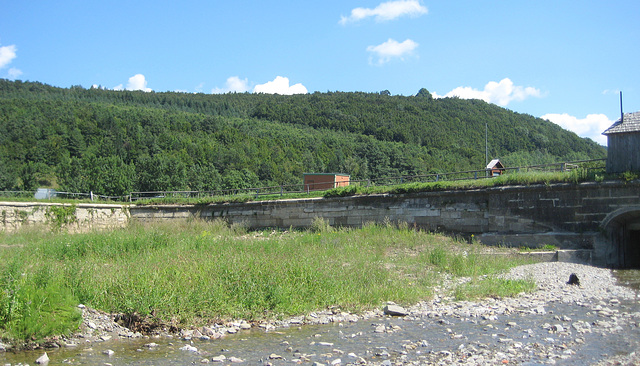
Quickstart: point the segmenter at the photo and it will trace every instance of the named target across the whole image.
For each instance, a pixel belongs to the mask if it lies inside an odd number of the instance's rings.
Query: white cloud
[[[588,137],[602,145],[607,145],[607,140],[606,136],[602,135],[602,132],[611,126],[615,122],[610,120],[603,114],[589,114],[583,120],[565,113],[562,114],[546,114],[540,117],[540,118],[548,120],[568,130],[573,132],[582,137]]]
[[[305,94],[309,91],[300,83],[289,86],[289,80],[287,77],[277,76],[274,80],[263,84],[256,85],[253,90],[254,93],[277,94],[284,95],[301,94]]]
[[[10,46],[6,46],[0,47],[0,68],[3,68],[9,65],[12,61],[12,60],[16,58],[16,53],[17,49],[15,45],[8,45]]]
[[[384,21],[393,20],[405,15],[416,17],[427,13],[428,9],[416,0],[398,0],[385,2],[372,9],[368,8],[353,8],[349,17],[342,16],[339,23],[344,25],[350,22],[356,22],[369,17],[375,17],[376,21]]]
[[[224,88],[215,88],[210,92],[214,94],[219,94],[231,92],[243,93],[250,90],[248,79],[241,79],[237,76],[233,76],[226,79],[226,83]]]
[[[23,73],[22,71],[16,68],[10,68],[8,71],[8,77],[10,80],[14,80],[20,77]]]
[[[152,89],[147,87],[147,82],[145,76],[142,74],[136,74],[128,79],[128,83],[125,89],[121,83],[113,89],[116,90],[124,90],[124,89],[132,91],[135,90],[139,90],[151,93]]]
[[[539,89],[531,87],[515,86],[509,78],[505,78],[498,82],[492,81],[486,84],[483,90],[479,90],[468,87],[457,87],[443,96],[433,94],[435,98],[450,97],[458,97],[464,99],[479,99],[502,106],[506,106],[513,101],[522,101],[530,97],[541,97],[541,93]]]
[[[409,55],[418,47],[418,44],[409,38],[401,43],[390,38],[385,42],[379,45],[373,46],[368,46],[367,50],[376,56],[378,60],[377,63],[380,65],[385,63],[394,58],[404,59],[404,56]]]
[[[152,91],[152,89],[148,88],[147,87],[147,82],[145,76],[141,74],[137,74],[128,79],[127,90],[140,90],[148,92]]]

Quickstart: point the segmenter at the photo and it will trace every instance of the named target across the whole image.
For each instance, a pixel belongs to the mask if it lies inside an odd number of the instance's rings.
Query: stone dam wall
[[[89,204],[85,203],[75,204],[68,204],[41,202],[0,202],[0,217],[2,225],[1,229],[6,232],[13,232],[24,226],[43,226],[53,229],[64,228],[72,232],[82,232],[127,226],[130,218],[128,205],[100,204]]]
[[[494,245],[541,247],[548,244],[563,249],[579,250],[597,265],[616,266],[628,243],[617,242],[613,238],[628,220],[633,226],[640,217],[640,181],[630,182],[614,182],[497,187],[485,189],[415,193],[411,194],[321,198],[201,205],[120,206],[116,205],[77,205],[78,219],[73,229],[123,226],[128,220],[155,221],[194,218],[227,220],[230,224],[239,224],[251,228],[299,228],[311,226],[316,218],[323,218],[332,226],[357,227],[367,223],[402,222],[417,228],[464,236],[472,235],[485,244]],[[16,220],[21,221],[20,225],[42,220],[41,209],[35,210],[36,204],[30,204],[34,213],[34,218],[21,219],[20,215],[4,221],[5,229],[16,227]],[[1,206],[2,212],[15,210]]]

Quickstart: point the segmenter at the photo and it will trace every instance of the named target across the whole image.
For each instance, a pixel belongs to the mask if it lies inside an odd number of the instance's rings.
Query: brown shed
[[[306,191],[325,190],[340,187],[348,186],[350,182],[350,175],[338,173],[303,173],[303,180],[305,192]]]
[[[627,171],[640,171],[640,112],[626,113],[610,127],[602,133],[607,136],[608,143],[606,169],[607,173],[621,173]]]
[[[492,159],[486,167],[487,172],[489,173],[488,175],[492,177],[499,176],[504,173],[505,169],[506,169],[499,159]]]

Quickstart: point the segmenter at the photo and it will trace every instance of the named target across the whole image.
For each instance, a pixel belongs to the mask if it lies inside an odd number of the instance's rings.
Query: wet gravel
[[[287,365],[296,364],[335,365],[491,365],[502,364],[537,365],[631,365],[640,364],[640,358],[633,351],[640,350],[640,309],[638,294],[632,289],[618,285],[610,270],[569,263],[548,262],[516,267],[503,277],[513,279],[532,279],[538,284],[535,292],[504,299],[487,299],[479,301],[454,301],[450,290],[469,279],[445,279],[436,290],[433,299],[406,307],[404,316],[386,316],[382,309],[359,314],[350,314],[337,309],[330,309],[278,322],[255,324],[239,321],[188,330],[176,335],[164,333],[149,337],[131,331],[114,323],[110,315],[84,308],[85,319],[80,332],[73,337],[56,341],[46,350],[53,364],[171,365],[208,363],[233,364]],[[33,363],[45,350],[18,353],[0,353],[0,363],[15,365]],[[580,286],[566,284],[572,272],[579,277]]]

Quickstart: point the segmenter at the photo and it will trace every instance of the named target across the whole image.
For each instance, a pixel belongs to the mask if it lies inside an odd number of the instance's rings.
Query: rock
[[[274,353],[272,353],[269,357],[269,359],[282,359],[282,356],[278,355]]]
[[[197,348],[193,346],[190,345],[186,345],[180,348],[179,349],[183,351],[192,352],[198,352]]]
[[[241,359],[236,357],[231,357],[227,359],[229,360],[228,361],[232,363],[242,363],[245,361]]]
[[[559,333],[564,331],[564,330],[563,326],[559,324],[556,324],[551,327],[552,332],[553,331]]]
[[[331,365],[338,365],[342,363],[341,359],[338,358],[338,359],[333,360],[331,363]]]
[[[400,306],[396,305],[386,305],[383,310],[384,314],[392,316],[405,316],[409,314],[407,310],[404,308]]]
[[[143,346],[149,348],[154,348],[160,346],[156,343],[151,342],[153,343],[148,343]]]
[[[575,273],[572,273],[570,276],[568,281],[567,284],[571,285],[575,285],[580,286],[580,281],[578,277]]]
[[[212,357],[211,360],[213,362],[223,362],[227,359],[225,355],[220,355],[218,356]]]
[[[112,351],[114,350],[108,349],[102,352],[102,353],[110,357],[116,352]]]
[[[46,352],[43,355],[38,358],[35,362],[37,364],[45,364],[45,365],[49,363],[49,358]]]

